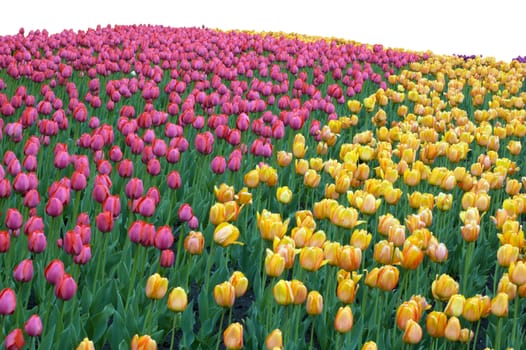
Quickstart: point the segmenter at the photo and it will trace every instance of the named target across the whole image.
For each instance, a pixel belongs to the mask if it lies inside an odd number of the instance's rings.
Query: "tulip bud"
[[[365,343],[364,343],[361,349],[362,350],[377,350],[377,344],[373,341],[369,341]]]
[[[155,299],[157,300],[162,299],[165,295],[167,291],[168,285],[168,279],[160,276],[157,272],[148,278],[145,291],[147,297],[151,299]]]
[[[345,333],[349,332],[352,328],[353,324],[353,314],[351,309],[348,305],[344,307],[340,307],[337,312],[334,323],[335,330],[339,332],[340,333]]]
[[[58,259],[55,259],[49,263],[45,269],[44,274],[46,280],[50,283],[55,285],[59,282],[60,282],[64,274],[64,265],[62,261]]]
[[[234,287],[235,289],[235,294],[236,298],[244,295],[248,287],[248,280],[244,274],[243,273],[239,271],[235,271],[230,278],[229,281]]]
[[[446,274],[442,274],[442,275],[433,281],[431,286],[433,297],[438,300],[445,301],[449,300],[452,295],[458,294],[459,288],[459,284],[453,278]]]
[[[42,327],[42,322],[39,316],[35,314],[36,315],[33,315],[28,319],[24,325],[24,329],[25,331],[29,336],[36,337],[41,335],[43,326]]]
[[[70,274],[64,273],[61,279],[55,286],[54,293],[55,291],[55,296],[65,301],[70,300],[75,294],[77,290],[77,286],[76,282]]]
[[[239,229],[235,226],[229,223],[224,222],[219,224],[214,231],[213,237],[215,242],[223,247],[226,247],[232,244],[243,244],[237,241],[240,234]]]
[[[236,322],[236,323],[231,324],[227,327],[223,333],[223,341],[226,349],[231,350],[243,349],[243,327],[240,323]]]
[[[173,288],[168,297],[167,304],[168,309],[175,312],[181,312],[185,311],[186,308],[188,303],[187,296],[186,292],[180,287],[175,287],[177,288]]]
[[[227,281],[222,283],[215,286],[214,289],[214,297],[217,304],[222,307],[228,308],[232,307],[235,301],[236,294],[235,293],[235,287],[229,282]]]
[[[418,323],[411,319],[409,319],[405,328],[405,330],[403,336],[403,341],[406,343],[413,344],[417,344],[422,339],[422,335],[423,335],[421,326]]]
[[[307,314],[312,315],[320,315],[323,309],[323,298],[321,294],[316,291],[312,291],[308,293],[306,305]]]
[[[273,295],[276,302],[281,305],[289,305],[293,303],[294,297],[291,284],[290,281],[280,280],[274,285],[273,290]]]
[[[6,336],[4,342],[4,346],[6,350],[22,350],[25,344],[25,341],[22,330],[20,328],[16,328]]]
[[[515,284],[519,286],[525,284],[526,282],[526,264],[522,261],[520,261],[516,263],[511,263],[508,270],[508,274],[511,281]]]
[[[136,333],[132,339],[131,346],[131,350],[155,350],[157,349],[157,345],[155,341],[148,335],[146,335],[140,336]]]
[[[399,270],[395,267],[391,265],[384,265],[379,269],[378,274],[377,287],[384,291],[391,291],[395,288],[398,283],[399,277]]]
[[[288,204],[292,199],[292,192],[289,188],[288,186],[277,187],[276,196],[277,200],[281,203]]]
[[[307,295],[307,289],[306,287],[301,281],[297,280],[292,280],[291,282],[291,286],[293,297],[293,304],[298,305],[304,303],[306,299]]]
[[[0,315],[9,315],[14,313],[16,306],[16,295],[14,291],[10,288],[4,288],[0,293]]]
[[[432,337],[439,338],[444,336],[446,326],[447,322],[447,317],[445,313],[436,311],[432,311],[427,315],[426,322],[426,330]]]
[[[77,347],[76,350],[95,350],[94,343],[86,337],[82,341]]]
[[[198,231],[190,231],[186,238],[184,240],[184,246],[185,250],[191,254],[197,255],[201,254],[204,247],[204,237],[202,233]]]
[[[280,329],[274,329],[267,337],[265,343],[266,349],[269,350],[282,349],[283,347],[283,340],[282,333]]]
[[[509,304],[508,299],[509,299],[507,294],[502,292],[499,292],[491,301],[491,313],[498,317],[507,317],[508,315],[508,308]]]
[[[33,277],[34,270],[33,269],[33,261],[30,259],[26,259],[16,266],[13,272],[13,276],[17,282],[26,282],[30,281]]]

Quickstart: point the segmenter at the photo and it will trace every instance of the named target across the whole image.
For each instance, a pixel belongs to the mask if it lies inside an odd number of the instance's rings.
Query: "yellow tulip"
[[[146,296],[151,299],[155,299],[158,300],[163,298],[167,291],[168,285],[168,279],[161,277],[157,272],[148,278],[146,286]]]

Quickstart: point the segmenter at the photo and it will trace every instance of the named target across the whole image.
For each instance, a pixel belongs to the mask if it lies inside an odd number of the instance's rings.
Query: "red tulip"
[[[37,254],[42,252],[46,249],[47,243],[47,239],[43,231],[33,231],[29,233],[28,238],[28,250],[32,252]]]
[[[0,231],[0,253],[4,253],[8,251],[10,247],[10,234],[6,231]]]
[[[44,273],[45,279],[50,283],[54,285],[56,285],[62,278],[65,272],[64,271],[64,265],[62,261],[58,259],[56,259],[52,261],[46,266]]]
[[[129,180],[129,181],[126,185],[125,190],[126,196],[131,199],[136,199],[141,197],[144,191],[143,184],[142,180],[138,178],[133,178]]]
[[[5,178],[1,179],[0,180],[0,198],[6,198],[10,197],[11,193],[11,184],[9,180]]]
[[[33,261],[30,259],[25,259],[16,266],[13,272],[13,276],[16,281],[21,282],[26,282],[30,281],[33,277],[34,270],[33,267]]]
[[[0,315],[6,315],[13,314],[15,310],[16,306],[16,295],[14,291],[10,288],[6,288],[1,291],[0,292]]]
[[[160,259],[160,266],[165,267],[172,267],[175,261],[175,255],[173,251],[169,249],[162,250],[162,251]]]
[[[206,132],[201,134],[197,134],[195,138],[195,146],[197,151],[202,154],[206,155],[212,153],[213,149],[214,141],[214,136],[208,131]]]
[[[64,236],[63,243],[63,248],[66,253],[70,255],[75,255],[79,254],[82,248],[82,241],[80,235],[76,232],[72,230],[68,230]]]
[[[80,253],[74,256],[74,259],[73,259],[76,264],[84,264],[88,263],[91,259],[91,245],[89,244],[83,244]]]
[[[96,216],[96,226],[100,231],[105,233],[110,232],[112,231],[114,224],[114,220],[112,212],[105,210],[104,210]]]
[[[81,191],[85,189],[87,185],[87,181],[86,176],[82,173],[78,171],[74,171],[72,175],[71,176],[71,188],[76,191]]]
[[[56,297],[65,301],[70,300],[75,294],[77,290],[77,285],[75,281],[70,274],[64,273],[61,279],[55,284],[55,288],[54,292]]]
[[[16,328],[16,329],[9,333],[6,337],[4,342],[4,346],[6,350],[22,350],[25,345],[25,341],[22,330],[20,328]]]

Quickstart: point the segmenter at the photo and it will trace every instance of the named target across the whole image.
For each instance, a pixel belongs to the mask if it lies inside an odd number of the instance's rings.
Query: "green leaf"
[[[99,342],[108,328],[108,322],[111,316],[114,312],[114,308],[110,305],[106,305],[103,310],[91,316],[88,321],[87,328],[88,337],[95,342]]]

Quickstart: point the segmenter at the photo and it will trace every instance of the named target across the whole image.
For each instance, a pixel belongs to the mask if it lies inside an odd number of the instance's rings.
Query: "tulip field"
[[[526,64],[521,56],[510,62],[469,55],[446,56],[363,44],[347,40],[291,34],[138,25],[105,27],[54,34],[38,30],[0,37],[0,346],[6,349],[452,349],[526,349],[526,244],[523,228],[526,210],[526,152],[522,147],[526,133]]]

